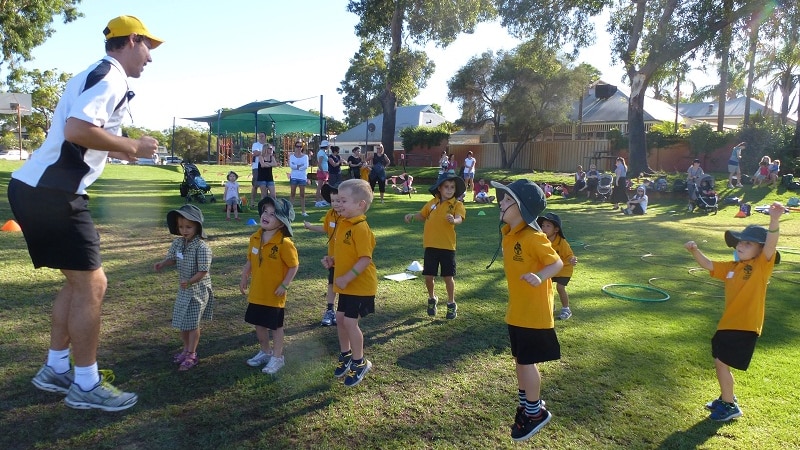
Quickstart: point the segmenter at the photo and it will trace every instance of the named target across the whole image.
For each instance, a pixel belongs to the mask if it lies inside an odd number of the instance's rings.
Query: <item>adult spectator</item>
[[[315,204],[316,207],[325,207],[330,206],[328,202],[325,201],[321,194],[322,185],[326,183],[328,179],[329,162],[328,157],[328,151],[329,143],[326,139],[320,142],[320,147],[317,153],[317,170],[316,177],[317,183],[316,187]]]
[[[375,148],[375,152],[372,156],[370,164],[371,168],[369,176],[369,183],[373,192],[376,184],[378,185],[380,196],[380,203],[383,203],[385,191],[386,179],[385,167],[389,165],[390,161],[388,157],[384,152],[384,148],[382,144],[378,144]]]
[[[331,153],[328,157],[329,172],[328,173],[328,182],[330,185],[337,186],[341,181],[341,163],[340,150],[339,146],[330,146]]]
[[[476,165],[476,161],[473,155],[473,151],[468,151],[467,156],[465,159],[463,169],[463,177],[465,181],[467,191],[471,191],[474,190],[474,180]]]
[[[350,178],[354,179],[358,179],[361,177],[360,174],[361,169],[364,165],[364,161],[361,154],[360,147],[357,146],[352,149],[351,154],[348,158],[347,161],[349,168],[350,174]]]
[[[21,227],[35,268],[48,267],[60,270],[67,279],[54,300],[51,316],[50,346],[46,362],[31,381],[38,389],[66,394],[65,402],[70,408],[119,411],[132,407],[138,400],[137,394],[123,392],[110,385],[109,380],[100,375],[96,358],[99,341],[101,309],[108,282],[100,258],[99,235],[91,217],[86,189],[101,175],[108,157],[134,162],[138,158],[154,158],[158,148],[157,140],[149,136],[133,139],[121,136],[122,121],[128,114],[128,103],[134,96],[128,88],[128,77],[139,78],[145,66],[152,61],[150,52],[164,42],[152,35],[137,17],[121,16],[111,20],[104,30],[106,56],[69,80],[55,110],[47,138],[32,158],[12,174],[8,189],[8,197],[13,214]]]
[[[251,196],[251,209],[255,209],[256,206],[259,200],[265,196],[266,184],[259,184],[259,172],[261,157],[264,146],[266,143],[266,136],[264,132],[259,132],[257,135],[257,141],[252,144],[252,162],[251,166],[252,174],[251,185],[252,183]],[[260,187],[262,195],[256,200],[256,194]]]
[[[741,176],[741,169],[740,165],[742,156],[742,152],[746,147],[746,142],[741,142],[733,148],[728,163],[729,180],[728,185],[729,189],[734,187],[734,180],[736,180],[736,187],[743,187]]]

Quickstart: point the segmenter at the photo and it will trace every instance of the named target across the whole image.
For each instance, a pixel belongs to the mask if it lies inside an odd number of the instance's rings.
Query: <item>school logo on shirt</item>
[[[274,246],[270,248],[269,256],[268,257],[272,259],[277,259],[279,249],[277,245],[272,245]]]
[[[352,245],[352,230],[348,230],[345,234],[344,238],[343,243],[347,245]]]
[[[753,269],[752,265],[748,264],[743,268],[744,275],[743,279],[745,280],[749,280],[752,275]]]
[[[516,261],[520,262],[524,262],[524,258],[522,256],[522,250],[521,246],[519,242],[518,242],[514,245],[513,249],[514,253],[513,260]]]

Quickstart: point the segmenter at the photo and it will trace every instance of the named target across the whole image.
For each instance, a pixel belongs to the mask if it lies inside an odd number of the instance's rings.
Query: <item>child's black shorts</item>
[[[428,276],[437,276],[439,271],[439,267],[441,264],[441,276],[443,277],[456,276],[456,266],[455,251],[443,249],[426,247],[424,251],[423,275]]]
[[[527,365],[542,362],[556,360],[560,359],[560,346],[554,329],[534,329],[508,325],[509,336],[510,340],[512,354],[519,365]]]
[[[334,284],[334,267],[330,267],[328,270],[328,284],[330,285]]]
[[[356,319],[367,316],[369,314],[375,312],[374,301],[376,296],[360,296],[340,293],[337,308],[337,312],[343,312],[345,317]]]
[[[559,284],[563,286],[567,286],[571,278],[572,277],[553,277],[551,278],[552,282]]]
[[[263,327],[272,330],[276,330],[284,326],[284,322],[285,308],[284,308],[248,303],[248,305],[245,316],[245,322],[254,325]]]
[[[741,370],[747,370],[754,352],[758,336],[757,332],[737,330],[718,330],[713,337],[711,341],[712,345],[712,356],[729,366]]]
[[[13,178],[8,185],[8,197],[12,211],[23,232],[33,264],[36,268],[47,267],[58,269],[84,271],[95,270],[101,267],[102,263],[99,250],[100,239],[88,209],[88,196],[75,194],[46,188],[34,188]]]

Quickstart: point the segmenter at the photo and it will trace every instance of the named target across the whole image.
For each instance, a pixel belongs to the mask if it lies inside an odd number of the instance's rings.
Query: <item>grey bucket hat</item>
[[[295,217],[295,213],[292,205],[290,201],[282,198],[274,199],[268,195],[258,203],[258,207],[259,215],[262,214],[267,205],[272,205],[275,210],[275,217],[282,222],[285,227],[285,234],[289,237],[293,237],[293,232],[291,224]]]
[[[505,185],[491,180],[491,185],[496,188],[498,204],[506,194],[510,195],[518,205],[523,219],[527,224],[538,231],[542,231],[537,221],[537,217],[546,207],[546,198],[544,193],[540,187],[534,182],[525,179],[521,179]]]
[[[729,230],[725,232],[725,241],[728,247],[735,248],[740,241],[754,242],[760,244],[765,244],[767,235],[767,229],[763,227],[755,225],[749,225],[740,232],[731,231]],[[775,262],[776,264],[780,263],[780,253],[776,251]]]
[[[203,228],[203,223],[204,219],[202,211],[196,206],[190,204],[186,204],[177,209],[169,211],[167,215],[167,223],[171,234],[177,235],[181,235],[178,229],[177,220],[179,215],[188,220],[198,223],[200,228],[200,232],[199,235],[204,239],[208,238]]]

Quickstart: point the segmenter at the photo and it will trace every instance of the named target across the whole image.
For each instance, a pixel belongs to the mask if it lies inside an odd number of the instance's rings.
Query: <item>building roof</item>
[[[444,117],[440,115],[429,105],[413,105],[409,106],[397,107],[396,114],[396,122],[395,138],[396,148],[400,148],[397,144],[402,141],[400,134],[401,130],[405,128],[419,126],[426,126],[435,127],[447,121]],[[374,131],[368,131],[368,127],[367,122],[363,122],[337,136],[336,141],[337,145],[358,144],[363,144],[367,141],[373,143],[380,142],[383,123],[383,113],[369,119],[369,123],[374,124]]]
[[[680,114],[698,120],[716,123],[719,109],[719,101],[706,101],[708,102],[688,103],[680,103],[678,107]],[[725,105],[725,114],[726,122],[730,122],[734,121],[737,123],[743,119],[744,115],[746,97],[742,96],[734,99],[726,100]],[[765,115],[779,116],[779,112],[766,106],[763,102],[751,98],[750,113],[753,114],[759,112]],[[787,118],[790,123],[795,124],[797,120],[797,112],[790,112]]]
[[[596,95],[597,85],[606,84],[601,81],[589,89],[583,100],[583,116],[581,122],[585,124],[590,123],[628,122],[628,106],[630,95],[630,89],[626,86],[616,86],[616,91],[607,98],[600,98]],[[647,97],[644,103],[644,122],[675,121],[675,107],[662,101]],[[577,100],[573,105],[573,109],[570,115],[571,120],[578,121],[579,102]],[[678,120],[686,123],[686,118],[679,116]]]

